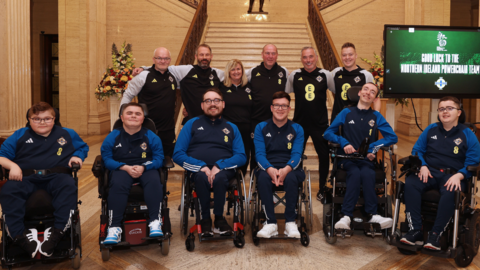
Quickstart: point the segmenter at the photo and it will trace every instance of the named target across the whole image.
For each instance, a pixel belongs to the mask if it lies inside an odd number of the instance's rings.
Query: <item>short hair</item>
[[[171,53],[167,48],[163,48],[166,49],[169,55],[169,57],[171,57]],[[153,53],[153,57],[155,57],[156,50],[159,48],[156,48]]]
[[[353,48],[355,51],[356,49],[354,44],[350,42],[347,42],[343,44],[341,48],[341,49],[348,48]]]
[[[273,100],[278,99],[286,98],[289,102],[289,103],[291,102],[291,98],[289,94],[283,91],[277,91],[279,92],[275,92],[272,97],[272,102],[273,104]]]
[[[141,108],[142,112],[144,115],[145,117],[146,115],[146,111],[145,113],[144,107],[142,107],[139,103],[133,102],[132,102],[125,104],[123,107],[122,112],[122,116],[123,114],[126,110],[127,108],[132,106],[135,107]]]
[[[230,76],[230,71],[236,67],[239,63],[242,69],[241,86],[245,86],[248,82],[248,79],[246,75],[244,67],[241,61],[237,59],[233,59],[229,61],[228,61],[225,68],[225,74],[224,85],[228,87],[232,86],[232,82]]]
[[[212,52],[212,50],[210,46],[204,43],[199,45],[198,45],[195,51],[195,55],[198,55],[198,52],[199,48],[204,47],[204,48],[208,48],[211,54]]]
[[[370,84],[374,85],[377,90],[376,96],[377,98],[380,92],[380,90],[376,84],[372,82],[368,82],[364,84]],[[363,86],[362,87],[363,89]]]
[[[311,46],[306,46],[301,49],[301,54],[303,54],[303,51],[310,49],[312,49],[313,50],[315,55],[318,56],[318,55],[315,49]]]
[[[447,101],[452,101],[457,105],[457,109],[462,109],[462,107],[461,103],[458,98],[451,96],[445,96],[440,99],[438,104],[440,104],[440,102]]]
[[[271,45],[275,47],[277,55],[278,53],[278,47],[277,49],[276,45],[270,43],[265,45],[264,46],[262,49],[262,54],[264,51],[266,46]]]
[[[208,92],[214,92],[218,94],[221,98],[223,101],[223,93],[219,90],[220,89],[216,87],[212,87],[208,89],[204,92],[202,99],[203,99]]]
[[[48,111],[53,115],[51,116],[56,117],[56,115],[55,111],[51,105],[49,103],[41,101],[33,105],[32,106],[29,111],[28,116],[29,118],[42,112]]]

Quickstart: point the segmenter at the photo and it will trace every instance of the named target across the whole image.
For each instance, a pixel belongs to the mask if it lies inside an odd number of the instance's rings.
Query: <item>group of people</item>
[[[215,233],[230,234],[232,230],[223,215],[227,187],[236,170],[246,172],[249,158],[251,171],[256,168],[257,186],[267,221],[256,236],[266,238],[279,234],[272,201],[273,187],[283,185],[286,194],[285,235],[299,239],[300,234],[295,223],[298,186],[306,177],[300,165],[306,142],[311,136],[319,158],[319,191],[317,198],[322,199],[329,168],[329,161],[327,140],[340,144],[343,154],[355,154],[365,136],[370,138],[368,153],[364,160],[343,160],[337,165],[347,171],[347,191],[342,208],[343,217],[334,225],[338,229],[349,229],[353,211],[362,185],[365,201],[365,210],[370,216],[370,222],[379,223],[383,229],[392,226],[392,219],[378,215],[373,161],[378,148],[396,143],[397,137],[388,123],[379,112],[373,109],[379,92],[371,74],[357,66],[354,44],[347,43],[342,46],[341,57],[344,66],[331,72],[317,67],[318,56],[313,48],[307,46],[301,50],[301,60],[304,67],[291,73],[277,64],[278,50],[273,44],[266,44],[262,51],[263,62],[246,72],[240,60],[235,59],[228,62],[225,71],[210,67],[212,49],[204,43],[196,50],[197,65],[170,66],[171,56],[166,47],[154,50],[153,65],[136,71],[137,75],[130,83],[122,99],[121,116],[122,126],[112,131],[105,139],[101,148],[102,159],[111,176],[108,206],[110,221],[105,244],[115,244],[121,241],[121,223],[132,183],[139,182],[143,187],[149,214],[150,238],[163,236],[161,219],[162,187],[158,170],[163,164],[165,156],[172,156],[174,161],[185,169],[195,185],[201,208],[201,231],[204,236],[211,236]],[[0,165],[11,172],[0,193],[0,200],[8,234],[17,244],[34,257],[37,251],[49,257],[69,226],[68,219],[77,202],[75,183],[69,173],[73,162],[82,165],[89,148],[73,130],[55,125],[56,113],[48,103],[41,102],[32,106],[27,117],[30,125],[18,130],[4,142],[0,150]],[[464,189],[464,180],[470,176],[466,166],[478,165],[480,158],[480,146],[473,132],[457,120],[462,113],[460,101],[453,97],[444,97],[439,102],[439,122],[428,126],[419,138],[412,151],[420,157],[423,166],[419,174],[407,176],[405,191],[406,210],[411,231],[400,240],[406,244],[419,244],[423,241],[420,207],[421,194],[428,189],[439,189],[442,195],[436,222],[428,237],[426,248],[440,250],[439,238],[453,213],[453,190]],[[38,239],[36,230],[24,228],[25,202],[36,189],[44,189],[53,196],[55,225],[45,231],[43,244]],[[180,134],[175,139],[174,123],[175,93],[180,88],[185,110],[185,122]],[[359,101],[356,106],[344,108],[347,103],[346,93],[349,87],[363,86],[358,93]],[[131,101],[135,96],[148,107],[148,116],[156,123],[156,133],[142,126],[147,114],[142,106]],[[336,95],[330,127],[328,123],[326,103],[327,89]],[[292,91],[295,95],[296,106],[293,122],[288,119]],[[214,193],[214,223],[210,213],[210,191]],[[453,173],[447,174],[442,168],[453,168]],[[384,136],[377,140],[377,130]],[[343,126],[342,135],[338,134],[339,126]]]

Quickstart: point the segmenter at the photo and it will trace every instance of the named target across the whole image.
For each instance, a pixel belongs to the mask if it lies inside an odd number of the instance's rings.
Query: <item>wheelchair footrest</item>
[[[123,246],[125,247],[130,246],[132,245],[128,242],[124,241],[122,241],[116,244],[105,244],[104,245],[103,240],[100,245],[102,249],[103,248],[108,248],[115,247]]]
[[[407,245],[400,242],[401,236],[396,236],[392,241],[391,245],[395,246],[402,249],[410,251],[415,252],[421,251],[423,249],[423,245]]]
[[[227,235],[215,234],[212,236],[205,236],[207,237],[201,236],[199,238],[200,242],[205,241],[211,241],[222,240],[231,239],[235,239],[233,232],[232,234]]]
[[[423,248],[422,248],[421,252],[424,254],[437,257],[448,258],[454,258],[456,257],[457,249],[452,249],[454,248],[450,247],[446,250],[437,251],[431,250],[430,250]]]
[[[145,237],[140,239],[143,240],[160,240],[158,241],[168,240],[171,236],[171,234],[167,233],[166,232],[163,236],[155,237]]]
[[[379,223],[364,223],[363,226],[365,235],[374,237],[383,235],[383,233],[381,227]]]
[[[279,234],[275,236],[271,236],[270,238],[261,238],[262,240],[265,239],[291,239],[299,240],[301,238],[297,238],[289,237],[285,234]]]
[[[345,238],[345,237],[349,238],[354,235],[354,230],[339,229],[335,229],[335,235],[336,233],[337,237],[340,237]]]

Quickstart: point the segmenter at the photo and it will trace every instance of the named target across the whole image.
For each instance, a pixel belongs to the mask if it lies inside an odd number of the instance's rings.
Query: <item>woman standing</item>
[[[223,93],[225,104],[223,115],[226,119],[237,126],[241,134],[245,149],[245,153],[247,157],[247,163],[239,169],[245,174],[248,166],[251,149],[253,142],[251,134],[251,116],[253,104],[251,93],[251,87],[248,81],[242,62],[237,59],[232,59],[227,64],[225,70],[225,77],[224,82],[220,85],[220,89]]]

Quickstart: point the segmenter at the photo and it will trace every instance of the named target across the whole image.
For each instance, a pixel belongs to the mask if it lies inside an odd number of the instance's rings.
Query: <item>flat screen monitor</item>
[[[384,62],[384,97],[393,98],[438,98],[449,95],[453,95],[460,98],[480,98],[480,28],[464,27],[397,25],[385,25],[384,30],[385,55]]]

